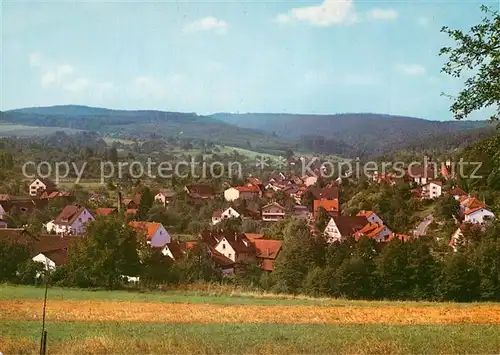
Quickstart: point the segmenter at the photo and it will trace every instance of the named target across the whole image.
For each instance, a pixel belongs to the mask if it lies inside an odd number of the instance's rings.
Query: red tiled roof
[[[313,195],[317,200],[335,200],[339,198],[339,194],[338,187],[334,186],[330,187],[321,188],[315,187],[311,187],[308,189]]]
[[[262,270],[267,271],[273,271],[274,269],[275,260],[271,259],[263,259],[260,266]]]
[[[260,239],[264,238],[265,236],[264,234],[250,233],[244,233],[247,238],[251,240]]]
[[[484,207],[483,205],[482,207],[478,207],[470,209],[464,212],[464,215],[469,215],[478,211],[485,208]]]
[[[276,259],[277,256],[282,246],[282,241],[277,240],[256,239],[252,241],[255,246],[257,254],[256,256],[259,258],[272,259]]]
[[[212,215],[212,217],[219,218],[222,216],[222,211],[218,210],[219,211],[214,211]]]
[[[358,216],[368,217],[371,216],[373,213],[374,215],[374,212],[370,210],[366,211],[367,210],[363,210],[359,212],[355,215]]]
[[[246,192],[259,193],[260,191],[260,190],[257,186],[249,184],[250,185],[244,186],[238,186],[234,188],[240,192]]]
[[[457,186],[450,191],[451,196],[452,195],[457,196],[467,196],[467,194],[464,190]]]
[[[61,225],[68,225],[68,226],[72,225],[74,221],[78,218],[85,209],[85,207],[83,207],[75,205],[67,205],[54,220],[54,224]]]
[[[129,225],[136,230],[139,231],[145,232],[148,240],[151,240],[153,236],[154,236],[161,224],[156,222],[149,222],[135,221],[131,221],[133,222],[129,222]]]
[[[339,201],[337,200],[314,200],[313,208],[315,214],[319,212],[318,211],[320,207],[324,208],[326,212],[330,213],[331,212],[338,212],[339,210]]]

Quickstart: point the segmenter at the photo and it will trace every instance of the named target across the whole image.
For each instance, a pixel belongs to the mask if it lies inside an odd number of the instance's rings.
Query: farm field
[[[143,293],[128,291],[87,291],[72,289],[50,288],[47,309],[48,353],[82,354],[107,353],[127,354],[132,353],[236,353],[240,354],[271,353],[325,353],[390,354],[423,353],[498,353],[500,349],[500,305],[491,303],[463,304],[419,302],[381,302],[353,301],[258,294],[181,291]],[[34,353],[38,350],[43,298],[43,288],[1,285],[0,290],[0,328],[2,332],[0,339],[0,351],[5,354],[18,353]]]
[[[21,136],[48,135],[59,131],[63,131],[69,133],[77,132],[80,130],[71,129],[67,128],[53,127],[45,127],[31,126],[12,124],[0,123],[0,137],[5,136],[14,136],[12,135]]]

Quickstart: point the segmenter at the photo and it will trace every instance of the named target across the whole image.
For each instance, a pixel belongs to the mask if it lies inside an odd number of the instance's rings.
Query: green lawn
[[[303,296],[282,295],[240,291],[215,285],[212,287],[208,286],[204,289],[197,291],[175,290],[142,292],[134,289],[113,291],[97,290],[89,290],[55,287],[50,287],[48,293],[49,300],[99,300],[122,301],[154,302],[177,303],[210,304],[246,305],[309,305],[346,307],[353,306],[392,306],[399,307],[404,306],[437,307],[441,306],[461,308],[474,307],[477,303],[462,303],[395,301],[376,301],[348,300],[329,298],[315,298]],[[44,287],[10,285],[6,284],[0,284],[0,300],[23,299],[43,299],[44,293]],[[479,303],[487,306],[488,303]]]
[[[187,325],[126,323],[110,322],[49,322],[46,327],[48,334],[48,353],[99,354],[113,353],[118,354],[167,353],[228,354],[283,354],[302,353],[329,354],[333,353],[358,354],[466,354],[491,354],[500,352],[500,328],[496,326],[402,326],[368,325],[331,326],[323,325],[227,324],[191,324]],[[3,345],[5,353],[34,353],[38,348],[41,324],[33,321],[0,321]]]

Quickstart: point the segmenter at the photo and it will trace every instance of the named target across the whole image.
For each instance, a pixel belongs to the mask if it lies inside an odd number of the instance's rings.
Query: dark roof
[[[285,210],[285,208],[278,203],[277,202],[273,202],[269,204],[262,207],[262,210],[269,207],[274,206],[282,209]]]
[[[333,219],[342,236],[345,237],[350,236],[361,229],[369,223],[366,217],[360,216],[332,216]]]
[[[81,239],[82,237],[67,236],[61,237],[61,235],[47,234],[43,234],[38,237],[38,240],[34,243],[33,248],[33,254],[36,255],[40,253],[44,253],[68,248],[69,244]]]
[[[203,231],[205,232],[200,233],[199,237],[204,243],[210,246],[214,246],[218,244],[218,243],[222,238],[223,237],[222,233],[217,233],[210,231]]]
[[[37,242],[38,238],[34,236],[25,229],[23,228],[0,228],[0,241],[10,242],[14,244],[21,244],[26,246],[30,246]]]
[[[38,180],[43,183],[46,187],[46,190],[56,189],[57,187],[57,186],[51,179],[47,178],[36,178],[32,183]]]
[[[75,205],[67,205],[67,206],[63,208],[63,209],[54,221],[54,224],[61,225],[72,225],[73,223],[80,215],[85,209],[85,207],[83,207]]]
[[[238,253],[255,253],[256,251],[255,247],[249,239],[242,232],[241,234],[235,233],[227,233],[223,236],[234,250]]]
[[[107,216],[113,214],[117,212],[117,209],[115,208],[97,208],[95,212],[96,212],[96,215],[105,216]]]
[[[213,261],[218,265],[222,267],[229,267],[234,266],[235,263],[230,259],[225,256],[219,252],[213,247],[209,247],[210,252],[212,256]]]
[[[167,246],[170,251],[171,252],[174,259],[174,260],[178,260],[183,257],[186,252],[184,244],[179,242],[180,241],[171,241],[171,243],[168,243]]]
[[[339,198],[339,192],[338,187],[334,186],[332,187],[327,187],[323,188],[315,187],[310,187],[308,190],[312,193],[316,200],[334,200]]]
[[[173,190],[167,189],[160,189],[159,192],[160,193],[164,195],[166,197],[171,197],[175,196],[175,192]]]
[[[431,179],[435,179],[437,176],[439,174],[429,167],[426,168],[422,166],[409,166],[407,170],[407,173],[409,177],[414,178],[419,178],[421,177]]]
[[[187,192],[193,197],[197,197],[201,198],[212,197],[214,194],[214,190],[211,185],[201,184],[189,184],[191,185],[186,185]]]

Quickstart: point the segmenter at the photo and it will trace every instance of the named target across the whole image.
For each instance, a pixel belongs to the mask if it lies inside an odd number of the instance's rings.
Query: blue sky
[[[3,0],[2,9],[1,109],[64,104],[76,104],[127,109],[154,109],[205,113],[222,112],[269,112],[314,113],[370,112],[406,115],[438,120],[451,119],[448,100],[440,92],[457,93],[462,83],[439,73],[444,60],[437,55],[440,48],[450,43],[440,30],[443,25],[466,30],[481,20],[480,4],[487,4],[498,7],[500,1],[385,1],[337,0],[315,1],[241,1],[139,2],[11,1]],[[472,118],[487,118],[479,113]]]

